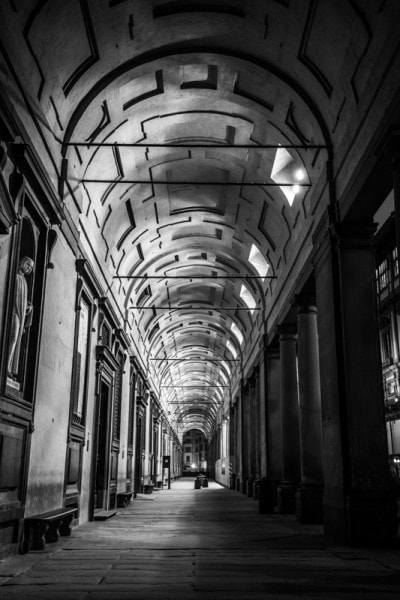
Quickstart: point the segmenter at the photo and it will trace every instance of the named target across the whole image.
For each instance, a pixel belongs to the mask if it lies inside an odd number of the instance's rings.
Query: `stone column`
[[[309,523],[323,523],[323,482],[322,439],[321,402],[317,320],[317,312],[315,300],[304,296],[296,296],[298,322],[298,368],[299,390],[300,453],[301,461],[301,483],[296,493],[296,516],[299,521]]]
[[[229,410],[229,419],[228,424],[229,422],[228,441],[229,446],[228,449],[231,459],[233,471],[234,470],[233,459],[235,452],[236,441],[235,438],[235,406],[231,403]]]
[[[262,369],[260,369],[260,395],[262,396],[263,384],[265,391],[265,414],[264,418],[267,431],[267,444],[266,467],[265,471],[261,470],[262,479],[260,483],[259,510],[260,513],[274,513],[274,507],[278,505],[277,495],[277,491],[282,479],[282,428],[280,386],[280,358],[278,346],[269,346],[265,348],[265,356],[264,360],[265,370],[265,379],[263,383]]]
[[[295,493],[300,481],[300,447],[298,401],[296,348],[297,336],[294,326],[280,325],[279,330],[280,354],[280,381],[282,444],[282,480],[278,490],[278,512],[282,514],[289,513],[295,513]]]
[[[236,461],[235,457],[236,455],[236,438],[235,434],[236,428],[236,416],[235,405],[231,404],[229,411],[229,462],[230,482],[230,489],[235,489],[236,482],[233,474],[237,474]]]
[[[267,364],[265,344],[265,334],[262,340],[262,344],[260,349],[259,370],[259,404],[260,426],[260,441],[259,445],[260,449],[260,477],[267,477],[268,471],[268,452],[269,448],[268,439],[268,410],[267,369]]]
[[[152,422],[151,405],[151,397],[150,393],[147,389],[145,393],[146,401],[145,428],[144,431],[144,443],[145,453],[144,470],[143,474],[144,478],[144,485],[148,485],[150,481],[151,465],[151,461],[150,457],[151,453]]]
[[[253,497],[254,490],[253,487],[256,476],[256,447],[257,435],[256,430],[259,424],[256,418],[256,379],[253,371],[248,381],[248,431],[247,435],[248,441],[248,478],[246,490],[248,496]]]
[[[221,447],[221,458],[225,459],[225,462],[228,458],[229,460],[228,438],[228,418],[224,416],[222,420],[222,424]]]
[[[249,450],[249,386],[247,382],[246,386],[242,386],[241,405],[242,412],[241,417],[242,445],[242,468],[241,487],[241,491],[243,494],[247,494],[247,482],[249,478],[249,459],[250,455]]]
[[[255,446],[255,479],[258,480],[261,476],[261,429],[262,425],[261,416],[260,389],[260,372],[259,367],[254,368],[255,382],[255,403],[254,416]]]
[[[239,491],[241,490],[241,482],[243,478],[243,467],[242,444],[242,396],[241,394],[237,397],[235,406],[236,410],[236,471],[237,475],[236,486],[236,490]]]
[[[367,224],[340,224],[330,221],[329,215],[314,236],[316,294],[318,310],[318,323],[321,383],[324,470],[325,474],[324,505],[324,526],[327,539],[336,543],[362,544],[388,543],[395,538],[398,526],[396,501],[388,492],[388,461],[383,398],[381,361],[379,352],[373,244],[374,227]]]
[[[267,464],[267,475],[274,483],[277,487],[282,479],[282,424],[281,401],[280,382],[281,372],[279,348],[271,346],[267,348],[266,355],[267,384],[266,382],[267,420],[268,431],[267,438],[268,449]]]
[[[158,448],[157,456],[157,480],[158,488],[161,484],[162,480],[162,434],[161,419],[159,416],[157,424],[157,450]]]

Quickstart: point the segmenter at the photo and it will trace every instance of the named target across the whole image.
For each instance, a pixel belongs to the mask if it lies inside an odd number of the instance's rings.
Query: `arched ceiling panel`
[[[293,135],[293,121],[281,123],[282,106],[275,110],[275,104],[286,85],[258,66],[237,63],[233,69],[231,57],[184,55],[146,63],[113,78],[88,104],[75,126],[84,140],[92,145],[69,147],[67,158],[78,150],[82,163],[70,168],[69,175],[84,190],[89,207],[81,212],[81,221],[86,230],[99,230],[96,249],[102,253],[112,275],[119,281],[122,299],[133,334],[165,402],[174,408],[173,417],[187,421],[195,409],[197,426],[205,418],[204,407],[198,403],[207,398],[208,415],[215,413],[232,392],[218,363],[197,363],[190,359],[164,365],[160,373],[153,360],[202,347],[220,359],[243,361],[243,342],[251,346],[253,333],[260,327],[265,309],[265,292],[271,280],[260,278],[249,258],[255,246],[273,276],[288,263],[291,239],[297,240],[296,228],[303,230],[309,214],[304,203],[313,173],[318,177],[321,170],[318,152],[286,148],[306,139],[306,133]],[[294,96],[315,132],[316,118],[292,90]],[[191,385],[202,386],[201,399]],[[97,146],[99,138],[109,145]],[[294,100],[289,111],[293,116]],[[301,182],[297,192],[292,189]]]
[[[226,0],[215,2],[149,0],[96,2],[92,0],[13,1],[3,3],[0,33],[17,89],[23,89],[35,131],[26,119],[24,125],[50,160],[49,172],[81,234],[82,245],[95,260],[125,321],[126,332],[149,378],[149,382],[181,432],[195,427],[209,434],[219,413],[237,391],[264,332],[264,321],[283,300],[285,285],[299,273],[310,246],[310,237],[317,219],[328,202],[326,163],[334,157],[332,148],[346,142],[345,122],[350,123],[358,100],[367,84],[373,43],[382,44],[379,22],[389,17],[372,3],[360,10],[352,0],[299,2]]]

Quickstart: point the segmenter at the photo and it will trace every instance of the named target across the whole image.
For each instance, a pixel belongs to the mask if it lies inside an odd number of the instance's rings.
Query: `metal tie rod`
[[[291,187],[295,185],[302,187],[311,187],[311,183],[285,182],[260,182],[250,181],[246,182],[232,181],[228,182],[214,181],[199,181],[185,180],[187,181],[173,180],[169,181],[163,180],[145,180],[127,179],[123,180],[109,179],[97,179],[86,178],[79,180],[79,183],[94,183],[119,185],[122,184],[132,184],[155,185],[187,185],[210,186],[248,186],[271,187]]]
[[[202,359],[186,358],[150,358],[150,360],[155,361],[178,361],[199,362],[223,362],[227,361],[232,362],[240,362],[240,359],[220,359],[206,358]]]
[[[74,141],[61,143],[63,147],[75,146],[82,147],[111,147],[166,148],[197,148],[242,149],[275,149],[279,148],[288,149],[321,149],[330,148],[330,146],[322,144],[239,144],[213,143],[215,144],[207,143],[148,143],[144,141],[140,142],[127,143],[113,142],[96,142]]]
[[[200,388],[204,387],[205,388],[209,387],[216,388],[229,388],[232,386],[226,385],[210,385],[200,384],[198,385],[161,385],[162,388],[181,388],[179,389],[186,388]]]
[[[172,405],[173,404],[185,406],[190,405],[195,407],[198,407],[202,405],[214,405],[220,403],[222,403],[222,401],[207,401],[201,400],[195,403],[192,402],[194,401],[190,401],[190,404],[188,400],[183,400],[179,401],[168,401],[168,405]]]
[[[166,311],[179,310],[191,310],[195,311],[200,310],[206,310],[237,311],[235,310],[242,311],[260,311],[263,309],[256,307],[257,308],[239,307],[221,307],[223,306],[215,307],[156,307],[148,307],[132,306],[128,309],[137,310],[162,310]]]
[[[150,279],[154,280],[167,279],[165,280],[171,279],[175,280],[184,279],[231,279],[276,279],[278,276],[268,275],[263,276],[247,275],[177,275],[173,276],[161,275],[160,276],[154,275],[146,276],[148,275],[115,275],[112,279],[144,279],[142,280]]]

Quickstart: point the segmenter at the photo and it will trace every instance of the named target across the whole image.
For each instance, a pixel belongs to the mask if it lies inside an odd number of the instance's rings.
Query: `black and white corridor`
[[[36,595],[34,578],[48,572],[50,593],[56,571],[66,599],[89,600],[121,576],[117,567],[133,560],[138,566],[121,594],[144,594],[149,577],[154,583],[153,597],[167,597],[159,587],[164,576],[178,597],[236,597],[305,597],[344,592],[353,574],[359,594],[366,593],[367,580],[381,587],[378,598],[397,592],[400,473],[400,1],[391,0],[0,0],[0,542],[1,592]],[[80,581],[86,564],[94,580],[80,591],[68,587],[74,568]],[[214,569],[220,569],[220,588],[212,587]],[[311,567],[322,563],[323,578]],[[337,578],[338,586],[317,587]],[[157,534],[163,546],[153,553]]]

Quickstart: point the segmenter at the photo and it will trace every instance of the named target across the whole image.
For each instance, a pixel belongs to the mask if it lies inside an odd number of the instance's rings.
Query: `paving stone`
[[[86,600],[88,592],[79,590],[64,592],[57,590],[48,590],[44,588],[41,588],[37,590],[22,590],[19,587],[16,591],[11,589],[3,590],[6,594],[1,598],[18,598],[18,600]]]
[[[213,482],[199,494],[192,489],[194,481],[182,480],[172,484],[171,490],[159,491],[156,502],[143,498],[135,499],[108,521],[85,524],[73,530],[72,536],[47,547],[45,551],[16,557],[0,562],[0,597],[24,600],[190,600],[320,600],[400,600],[400,557],[398,551],[387,549],[375,550],[325,547],[320,526],[298,524],[293,516],[258,515],[256,502],[240,494],[222,488]]]
[[[34,571],[28,576],[22,576],[17,578],[13,578],[7,582],[1,587],[11,586],[48,585],[55,585],[62,586],[71,584],[75,587],[82,584],[89,585],[96,585],[100,583],[102,579],[102,576],[97,576],[93,577],[86,575],[79,576],[79,573],[75,573],[65,576],[59,573],[53,576],[49,575],[40,577],[35,577]]]

